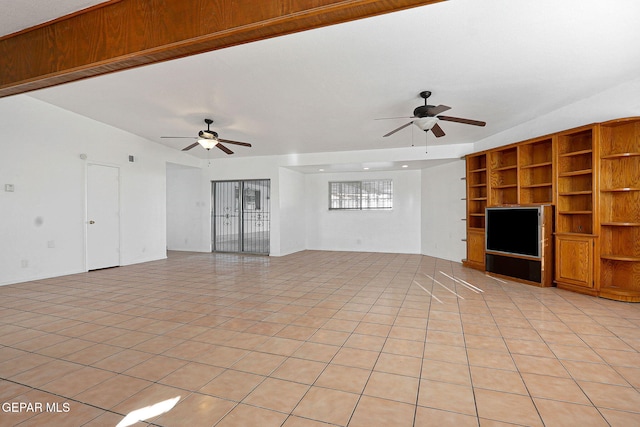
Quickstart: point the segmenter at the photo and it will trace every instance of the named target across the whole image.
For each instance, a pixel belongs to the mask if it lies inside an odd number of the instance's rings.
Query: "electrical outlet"
[[[5,192],[13,192],[15,191],[14,186],[14,184],[5,184]]]

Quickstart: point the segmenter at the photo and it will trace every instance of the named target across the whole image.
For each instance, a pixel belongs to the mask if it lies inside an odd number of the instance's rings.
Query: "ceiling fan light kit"
[[[438,121],[438,118],[434,117],[426,117],[424,118],[419,118],[413,121],[413,124],[425,132],[432,129],[434,125],[436,125]]]
[[[201,145],[201,146],[207,150],[209,150],[215,146],[217,145],[218,141],[217,139],[211,139],[201,138],[196,141]]]

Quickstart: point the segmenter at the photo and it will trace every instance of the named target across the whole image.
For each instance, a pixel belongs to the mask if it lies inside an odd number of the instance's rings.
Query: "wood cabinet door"
[[[474,230],[469,230],[467,234],[467,259],[472,262],[484,266],[485,260],[485,238],[484,229],[478,231]]]
[[[594,288],[593,273],[593,238],[581,236],[556,236],[556,281],[560,283],[565,283],[590,288]]]

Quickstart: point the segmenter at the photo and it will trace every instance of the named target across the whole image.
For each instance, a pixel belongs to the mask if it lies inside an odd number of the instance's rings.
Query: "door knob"
[[[89,224],[95,224],[95,221],[91,220],[90,219]]]

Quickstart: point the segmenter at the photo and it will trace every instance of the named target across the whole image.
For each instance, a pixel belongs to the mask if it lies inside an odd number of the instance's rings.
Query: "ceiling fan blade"
[[[410,122],[409,122],[384,135],[383,136],[383,137],[387,137],[409,126],[414,122],[412,121]]]
[[[429,115],[433,115],[434,116],[450,109],[452,108],[445,105],[439,105],[429,109],[428,110]]]
[[[234,141],[230,140],[224,139],[219,138],[218,140],[225,143],[239,145],[241,146],[252,147],[252,145],[250,143]]]
[[[485,126],[486,122],[468,119],[454,117],[448,116],[438,116],[438,119],[448,121],[478,126]]]
[[[196,137],[192,137],[174,136],[162,136],[159,138],[170,138],[177,139],[199,139]]]
[[[199,145],[199,143],[197,142],[194,143],[182,149],[181,151],[187,151]]]
[[[217,149],[218,148],[227,154],[233,154],[233,151],[232,151],[225,146],[218,142],[216,145]]]
[[[392,117],[378,118],[373,119],[375,120],[382,120],[399,119],[406,119],[415,118],[415,116],[403,116],[399,117]]]
[[[431,129],[433,133],[436,137],[441,137],[445,136],[445,133],[440,126],[436,123]]]

